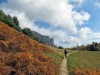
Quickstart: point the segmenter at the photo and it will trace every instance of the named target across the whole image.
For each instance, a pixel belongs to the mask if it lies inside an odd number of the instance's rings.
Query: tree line
[[[1,9],[0,12],[0,21],[3,22],[12,28],[18,31],[23,33],[24,34],[37,41],[41,43],[43,43],[40,39],[33,34],[31,29],[29,28],[23,28],[23,29],[19,26],[19,22],[16,16],[12,17],[10,16],[12,15],[9,15],[5,14]]]
[[[78,46],[78,45],[75,47],[70,48],[68,49],[75,50],[81,50],[94,51],[100,51],[100,43],[94,42],[91,43],[93,44],[82,45]]]

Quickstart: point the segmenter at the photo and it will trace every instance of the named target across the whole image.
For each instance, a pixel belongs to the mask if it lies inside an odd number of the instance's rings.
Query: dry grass
[[[50,48],[49,48],[46,46],[42,44],[37,42],[38,41],[33,40],[27,36],[22,34],[23,33],[18,32],[1,22],[0,23],[0,75],[55,75],[57,74],[56,65],[54,62],[54,60],[48,56],[44,54],[46,52],[53,53]]]
[[[57,75],[61,74],[60,73],[60,66],[62,61],[64,57],[63,50],[61,49],[56,48],[52,47],[48,47],[52,50],[51,54],[50,52],[46,52],[45,54],[50,57],[54,59],[56,65]]]
[[[2,44],[6,47],[6,51],[5,49],[6,53],[8,51],[14,51],[12,50],[17,51],[17,50],[20,51],[24,51],[35,50],[33,51],[37,50],[40,51],[38,50],[43,51],[51,51],[48,47],[36,41],[21,33],[11,28],[3,23],[0,22],[0,37],[1,35],[3,39],[1,41],[0,39],[0,43],[4,43]]]
[[[100,69],[92,68],[85,68],[87,69],[81,68],[74,68],[72,72],[72,75],[100,75]]]
[[[47,57],[47,56],[42,55],[44,54],[38,54],[38,52],[37,52],[33,54],[29,52],[14,53],[10,53],[10,54],[2,52],[0,52],[1,56],[0,57],[1,62],[0,60],[0,72],[2,75],[6,75],[4,74],[8,75],[12,73],[13,72],[17,75],[30,75],[28,74],[35,75],[46,75],[44,74],[49,75],[54,75],[56,74],[56,70],[54,69],[55,67],[52,59]],[[5,69],[7,70],[4,70]]]

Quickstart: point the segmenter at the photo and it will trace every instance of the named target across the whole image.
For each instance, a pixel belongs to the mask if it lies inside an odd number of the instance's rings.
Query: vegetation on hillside
[[[58,46],[58,49],[65,49],[61,46]]]
[[[0,21],[3,22],[14,29],[18,31],[23,33],[24,34],[37,41],[41,43],[43,43],[39,38],[32,34],[32,30],[29,28],[23,28],[23,29],[19,26],[19,22],[17,18],[18,17],[13,16],[15,17],[11,17],[10,15],[6,15],[1,9],[0,11]]]
[[[100,43],[94,42],[91,44],[87,44],[86,46],[82,45],[75,47],[69,49],[73,50],[81,50],[94,51],[100,51]]]
[[[23,34],[27,35],[31,38],[41,43],[43,42],[40,42],[38,38],[34,35],[33,34],[30,28],[23,28],[22,30]]]
[[[47,52],[51,53],[52,52],[51,49],[46,46],[42,44],[37,42],[38,41],[32,40],[32,39],[17,31],[11,28],[5,24],[1,22],[0,23],[0,75],[55,75],[57,74],[56,65],[54,62],[54,60],[43,53]]]
[[[63,59],[64,58],[63,49],[54,48],[52,47],[48,47],[52,50],[51,54],[50,52],[45,52],[46,55],[54,59],[55,61],[55,63],[57,66],[56,65],[57,75],[61,74],[60,73],[60,66]]]
[[[100,73],[100,57],[99,59],[100,55],[100,52],[96,51],[95,52],[89,51],[79,51],[75,53],[68,56],[68,63],[67,61],[68,66],[68,70],[70,75],[99,75]]]
[[[19,22],[17,18],[18,17],[13,16],[15,17],[11,17],[10,15],[6,15],[1,9],[0,12],[0,21],[4,22],[4,23],[18,31],[21,31],[21,28],[19,26]]]

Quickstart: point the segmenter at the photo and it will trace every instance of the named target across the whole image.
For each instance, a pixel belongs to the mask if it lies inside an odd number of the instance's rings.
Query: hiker
[[[64,52],[65,57],[67,58],[68,51],[65,49]]]

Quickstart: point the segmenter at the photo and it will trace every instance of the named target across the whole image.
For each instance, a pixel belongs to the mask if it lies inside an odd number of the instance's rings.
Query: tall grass
[[[50,47],[52,51],[53,52],[46,52],[45,54],[50,57],[54,59],[57,71],[57,75],[59,75],[60,71],[59,67],[60,69],[60,65],[62,61],[62,60],[64,57],[63,50],[51,47]]]
[[[68,56],[68,63],[67,61],[68,66],[68,70],[70,75],[72,74],[73,70],[76,71],[76,70],[80,70],[82,72],[83,69],[84,71],[88,68],[89,70],[89,67],[91,71],[91,69],[95,69],[99,70],[100,68],[100,52],[98,51],[79,51],[75,53]],[[95,72],[97,72],[96,70]],[[84,73],[83,75],[85,75]]]

